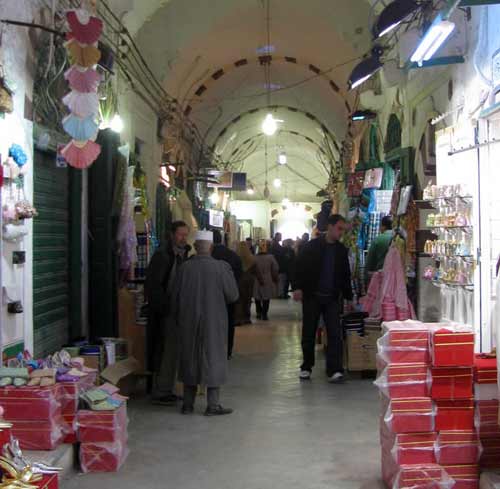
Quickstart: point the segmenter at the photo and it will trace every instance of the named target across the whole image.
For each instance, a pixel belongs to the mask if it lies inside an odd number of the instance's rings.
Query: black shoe
[[[220,405],[217,406],[213,407],[207,407],[206,411],[205,412],[205,416],[211,417],[212,416],[219,416],[228,415],[233,413],[233,409],[225,408]]]
[[[257,320],[261,320],[262,318],[263,317],[259,314],[256,315]]]
[[[265,321],[269,321],[269,319],[267,315],[266,315],[262,317],[262,320]]]
[[[189,415],[194,413],[194,407],[190,406],[183,406],[181,410],[181,414],[185,415]]]
[[[153,398],[152,403],[156,405],[171,406],[176,405],[178,401],[182,400],[182,397],[180,397],[174,394],[170,394],[159,398]]]

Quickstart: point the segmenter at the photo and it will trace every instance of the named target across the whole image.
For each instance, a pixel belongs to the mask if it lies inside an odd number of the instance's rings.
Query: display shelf
[[[441,205],[444,201],[447,204],[456,204],[456,201],[459,200],[464,204],[468,205],[472,205],[473,201],[473,196],[454,196],[450,197],[439,197],[432,199],[426,199],[416,200],[415,202],[418,207],[425,209],[435,209]]]
[[[436,286],[444,286],[451,287],[464,288],[469,289],[474,287],[474,284],[460,284],[456,282],[451,282],[439,280],[440,281],[432,280],[431,283]]]
[[[469,259],[473,259],[476,258],[472,255],[462,255],[458,254],[454,255],[446,255],[430,253],[422,253],[418,256],[429,258],[435,258],[436,260],[445,259],[456,259],[460,258],[466,261]]]

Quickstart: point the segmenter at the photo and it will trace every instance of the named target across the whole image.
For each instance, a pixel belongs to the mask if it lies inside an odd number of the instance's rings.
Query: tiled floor
[[[352,380],[345,385],[333,386],[326,383],[320,363],[311,382],[300,383],[297,378],[300,359],[299,313],[296,305],[282,301],[272,303],[270,323],[258,323],[251,327],[237,328],[237,352],[231,363],[230,381],[223,391],[222,403],[235,409],[234,415],[221,418],[206,418],[201,415],[205,403],[200,399],[197,416],[183,417],[173,408],[154,407],[145,401],[136,401],[130,405],[130,457],[119,474],[99,474],[78,476],[65,484],[63,489],[85,489],[108,488],[133,489],[143,488],[160,489],[176,488],[185,489],[379,489],[378,408],[377,393],[370,381]]]

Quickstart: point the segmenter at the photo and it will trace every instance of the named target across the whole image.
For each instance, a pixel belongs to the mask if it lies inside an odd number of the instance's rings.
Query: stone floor
[[[106,488],[135,489],[139,488],[228,489],[379,489],[378,403],[376,391],[370,381],[352,380],[346,384],[334,386],[326,384],[320,360],[311,382],[302,383],[297,379],[300,360],[299,312],[296,305],[282,301],[272,303],[269,323],[257,323],[253,326],[237,328],[237,351],[230,365],[230,381],[223,391],[222,402],[236,411],[233,415],[221,418],[207,418],[201,415],[205,406],[201,398],[195,416],[181,416],[175,409],[152,406],[147,401],[135,401],[130,404],[130,456],[119,474],[79,475],[64,484],[64,489],[87,489]]]

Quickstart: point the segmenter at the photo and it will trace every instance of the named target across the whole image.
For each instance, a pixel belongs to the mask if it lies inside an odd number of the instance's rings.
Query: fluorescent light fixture
[[[262,124],[262,129],[265,135],[269,136],[273,136],[276,132],[278,127],[277,124],[277,120],[275,120],[272,114],[268,113],[265,119]]]
[[[209,198],[211,202],[211,203],[215,205],[219,203],[219,195],[217,191],[214,191],[210,196]]]
[[[117,133],[121,133],[122,132],[124,128],[124,124],[122,119],[119,114],[115,114],[110,122],[109,126],[111,130]]]
[[[375,47],[372,51],[371,56],[367,58],[362,61],[355,67],[350,76],[348,83],[350,90],[353,90],[362,84],[369,79],[374,75],[383,67],[383,63],[380,60],[380,56],[382,53],[381,48]]]
[[[273,186],[276,188],[280,188],[282,184],[281,179],[277,178],[273,180]]]
[[[420,67],[424,61],[429,61],[449,37],[455,29],[455,23],[445,20],[443,20],[441,15],[438,15],[427,32],[425,34],[419,45],[412,56],[410,61],[417,63]]]
[[[281,165],[286,165],[287,163],[287,156],[285,152],[280,152],[280,153],[278,157],[278,163]]]
[[[421,7],[413,0],[395,0],[387,6],[381,13],[373,27],[373,33],[375,38],[381,38],[396,28],[413,13],[417,11]]]
[[[356,110],[351,116],[351,120],[355,122],[357,121],[361,121],[374,119],[378,116],[375,112],[368,110]]]

